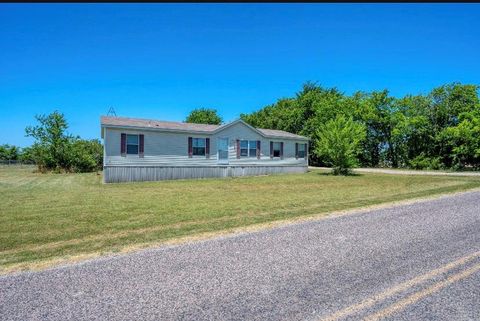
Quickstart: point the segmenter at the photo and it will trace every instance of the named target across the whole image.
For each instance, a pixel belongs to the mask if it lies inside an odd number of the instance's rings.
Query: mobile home
[[[308,138],[280,130],[254,128],[240,119],[223,125],[211,125],[129,118],[101,116],[101,136],[104,142],[104,183],[123,182],[234,176],[260,175],[276,173],[302,173],[308,170]]]

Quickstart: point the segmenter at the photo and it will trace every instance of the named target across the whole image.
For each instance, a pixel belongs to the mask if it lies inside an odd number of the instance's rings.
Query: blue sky
[[[396,96],[412,93],[425,93],[434,87],[448,82],[480,83],[480,4],[473,4],[0,4],[0,142],[26,146],[33,142],[24,136],[24,127],[34,123],[34,115],[48,113],[57,109],[65,114],[70,125],[70,132],[86,138],[100,138],[99,118],[112,105],[120,116],[182,121],[194,107],[216,107],[226,121],[235,119],[242,113],[254,111],[283,97],[293,96],[307,80],[329,87],[336,87],[348,94],[358,90],[369,91],[387,88]]]

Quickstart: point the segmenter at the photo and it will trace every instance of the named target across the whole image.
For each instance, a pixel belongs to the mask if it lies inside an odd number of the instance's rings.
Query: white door
[[[228,156],[228,143],[229,139],[227,138],[218,138],[217,141],[217,149],[218,153],[217,158],[219,164],[227,164],[229,163]]]

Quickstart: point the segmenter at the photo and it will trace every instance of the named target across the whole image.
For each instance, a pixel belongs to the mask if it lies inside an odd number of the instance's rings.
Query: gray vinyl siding
[[[104,127],[104,133],[105,155],[104,166],[217,166],[217,138],[229,137],[229,166],[251,165],[276,166],[307,166],[307,159],[295,159],[295,143],[305,144],[306,140],[299,140],[280,138],[272,139],[266,138],[242,123],[236,123],[213,135],[203,134],[164,132],[152,130],[139,130],[112,128]],[[132,134],[144,134],[144,157],[127,154],[125,158],[120,155],[121,133]],[[236,159],[236,139],[245,140],[261,140],[261,160],[254,157]],[[188,157],[188,137],[210,138],[210,158],[208,159],[204,156],[198,156]],[[270,141],[284,142],[284,159],[270,159]]]

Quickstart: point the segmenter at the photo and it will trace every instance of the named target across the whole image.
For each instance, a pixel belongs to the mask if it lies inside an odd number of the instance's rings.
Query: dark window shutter
[[[144,136],[145,135],[141,134],[139,136],[139,157],[144,157]]]
[[[257,159],[260,159],[261,155],[261,142],[259,139],[257,142],[256,151]]]
[[[121,133],[121,156],[126,156],[126,135],[125,133]]]
[[[270,158],[274,159],[273,158],[273,141],[270,141]]]
[[[190,159],[193,155],[193,141],[192,137],[188,137],[188,156]]]
[[[305,145],[305,154],[304,158],[307,159],[308,157],[308,151],[307,147],[308,149],[308,144],[307,143],[303,144]]]
[[[295,143],[295,156],[297,160],[298,158],[298,147],[299,149],[298,143]]]
[[[206,138],[206,158],[209,158],[210,156],[210,138]]]
[[[283,159],[283,156],[284,144],[282,141],[280,144],[280,158]]]
[[[240,141],[238,138],[236,141],[236,155],[237,159],[240,159]]]

